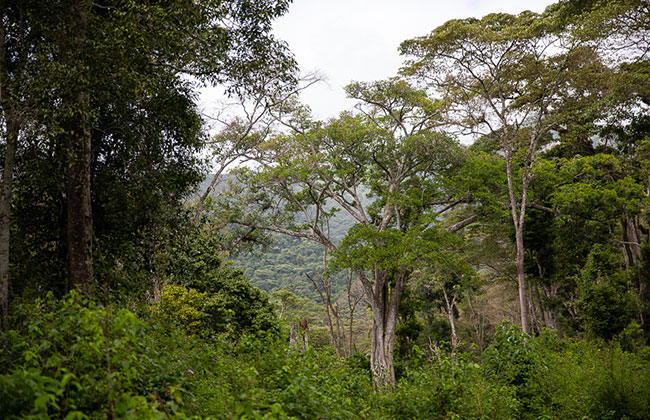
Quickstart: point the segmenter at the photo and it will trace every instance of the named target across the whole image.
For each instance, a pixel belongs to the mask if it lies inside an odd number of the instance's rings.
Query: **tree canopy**
[[[650,409],[650,188],[649,3],[644,0],[562,0],[540,13],[493,13],[480,18],[454,19],[400,46],[406,61],[398,76],[376,81],[352,81],[344,90],[357,105],[330,119],[319,122],[299,94],[323,78],[317,74],[302,75],[286,44],[273,36],[273,21],[287,12],[290,0],[166,1],[8,0],[0,4],[0,154],[4,161],[0,189],[0,418],[386,418],[612,418],[645,419]],[[234,105],[208,120],[197,107],[198,92],[206,85],[219,86]]]

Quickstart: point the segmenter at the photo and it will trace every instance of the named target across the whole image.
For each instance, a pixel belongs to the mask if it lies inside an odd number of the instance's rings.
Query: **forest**
[[[457,18],[399,45],[403,66],[393,77],[375,81],[350,81],[344,91],[357,105],[328,120],[315,119],[300,94],[323,81],[321,75],[303,72],[287,44],[273,35],[273,22],[288,12],[292,0],[5,0],[0,3],[0,321],[0,418],[7,419],[629,419],[650,419],[650,4],[645,0],[560,0],[539,13],[492,13],[480,18]],[[223,88],[231,106],[208,121],[197,103],[200,90],[208,86]]]

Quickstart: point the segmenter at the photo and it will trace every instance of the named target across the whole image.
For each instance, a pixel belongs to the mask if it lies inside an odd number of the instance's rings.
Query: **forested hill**
[[[323,246],[310,240],[291,237],[275,234],[271,246],[260,255],[242,255],[234,260],[235,266],[240,267],[253,285],[269,293],[287,288],[300,297],[306,297],[318,303],[322,303],[318,293],[308,276],[316,276],[323,272],[324,267],[323,258]],[[333,272],[333,292],[336,297],[345,288],[347,278],[345,273]]]
[[[234,258],[235,266],[241,268],[246,276],[253,285],[269,293],[288,288],[298,296],[309,298],[318,303],[322,303],[318,293],[308,276],[316,276],[322,273],[325,267],[323,259],[324,247],[314,241],[278,234],[271,234],[272,242],[263,252],[245,253]],[[338,211],[329,223],[331,237],[335,242],[339,242],[357,221],[345,211]],[[346,288],[347,276],[345,272],[328,270],[333,279],[333,292],[336,297]],[[227,181],[234,179],[226,174],[221,176],[215,190],[216,196],[227,187]],[[199,194],[206,192],[215,174],[210,174],[202,182],[198,190]],[[363,205],[367,205],[371,201],[367,196],[367,189],[362,188]],[[298,223],[304,222],[304,218],[298,215],[297,219]],[[330,202],[326,208],[330,210],[335,206]]]

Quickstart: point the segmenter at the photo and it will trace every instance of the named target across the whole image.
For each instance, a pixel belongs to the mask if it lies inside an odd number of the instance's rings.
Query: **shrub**
[[[143,325],[132,312],[125,310],[112,311],[84,300],[74,292],[59,302],[50,293],[46,299],[27,306],[31,313],[19,330],[11,331],[3,337],[9,347],[0,353],[1,366],[12,369],[0,371],[0,417],[7,418],[29,417],[38,418],[84,418],[92,413],[102,415],[112,409],[118,415],[125,416],[137,413],[162,414],[159,407],[172,399],[172,387],[164,387],[160,381],[155,388],[159,398],[148,398],[136,395],[138,381],[145,373],[138,369],[140,356],[145,338]],[[166,382],[170,377],[162,379],[168,371],[156,372],[156,377]]]
[[[203,310],[208,298],[207,293],[201,293],[193,289],[178,285],[168,284],[162,289],[160,297],[160,302],[154,303],[151,307],[152,314],[165,322],[176,323],[187,333],[195,333],[200,331],[206,321],[207,315]]]
[[[393,419],[429,419],[434,418],[457,419],[511,419],[515,417],[517,404],[513,387],[488,380],[479,365],[462,357],[456,361],[450,357],[439,355],[439,359],[431,366],[415,370],[409,370],[405,378],[398,383],[394,393],[383,396],[388,416]]]

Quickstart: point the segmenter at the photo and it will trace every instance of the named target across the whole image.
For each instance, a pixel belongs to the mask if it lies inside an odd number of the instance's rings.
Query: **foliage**
[[[420,419],[431,418],[468,419],[512,419],[516,413],[517,403],[512,388],[503,384],[490,382],[483,374],[481,366],[470,360],[461,359],[457,362],[451,358],[443,355],[439,355],[431,365],[415,370],[409,370],[406,376],[398,385],[394,394],[385,398],[389,418],[399,419],[406,418]]]
[[[74,293],[58,303],[50,294],[47,300],[19,308],[15,315],[22,315],[23,327],[2,336],[3,347],[0,353],[3,369],[0,373],[1,412],[4,418],[30,416],[34,418],[86,417],[105,416],[113,409],[116,416],[135,418],[185,418],[185,413],[215,418],[225,417],[283,419],[289,415],[330,418],[351,418],[355,410],[351,395],[367,395],[371,391],[369,377],[352,375],[346,364],[327,353],[309,353],[303,356],[293,353],[271,336],[243,336],[238,344],[203,341],[199,338],[186,336],[175,330],[174,323],[160,323],[154,319],[141,320],[128,310],[115,311],[84,301]]]
[[[288,320],[294,320],[300,318],[301,315],[306,313],[313,315],[317,314],[322,316],[322,306],[318,305],[311,300],[293,293],[289,288],[284,288],[271,294],[271,299],[278,309],[279,316]]]
[[[535,375],[543,373],[544,366],[539,354],[534,346],[528,343],[528,337],[519,327],[504,323],[497,330],[493,344],[482,354],[482,360],[487,373],[499,382],[511,386],[515,389],[517,399],[524,404],[522,411],[533,416],[533,405],[537,404],[536,400],[544,397],[537,388],[537,383],[533,379]]]
[[[162,318],[163,322],[171,323],[177,323],[188,333],[198,333],[202,328],[207,315],[203,310],[208,296],[207,293],[201,293],[193,289],[184,287],[179,285],[170,284],[163,287],[160,296],[160,301],[153,304],[150,309],[154,316]]]
[[[499,329],[494,343],[479,361],[461,353],[456,359],[438,351],[427,352],[414,347],[414,355],[392,393],[374,393],[367,357],[357,354],[347,360],[338,359],[329,351],[311,349],[302,354],[288,349],[285,339],[267,335],[244,335],[236,342],[202,338],[176,329],[179,324],[159,318],[139,317],[129,310],[95,305],[73,293],[58,302],[50,293],[46,300],[14,307],[12,324],[21,326],[0,336],[0,412],[4,418],[93,418],[114,415],[121,418],[200,418],[279,419],[302,418],[344,419],[460,418],[477,419],[543,418],[582,419],[645,418],[650,400],[649,349],[641,344],[635,347],[636,353],[624,351],[615,341],[608,344],[559,338],[550,332],[533,339],[522,334],[520,329],[506,324]]]
[[[645,419],[650,411],[650,198],[650,132],[647,41],[649,8],[642,0],[562,1],[542,13],[499,14],[447,22],[427,36],[404,42],[401,50],[413,58],[403,72],[418,77],[419,86],[401,78],[349,84],[347,94],[358,101],[356,109],[327,122],[311,121],[307,108],[297,103],[293,61],[285,46],[270,36],[271,21],[286,12],[289,1],[94,2],[9,0],[3,7],[0,131],[19,141],[12,198],[11,330],[0,333],[0,418],[14,418],[451,419]],[[207,83],[222,83],[245,102],[250,93],[259,109],[231,123],[215,139],[215,155],[223,158],[231,152],[256,164],[236,169],[218,198],[202,197],[195,210],[181,206],[201,172],[200,151],[205,139],[193,92],[196,86],[186,75]],[[65,217],[79,191],[73,171],[90,184],[84,226],[90,227],[96,286],[104,286],[104,306],[70,289],[75,218]],[[272,296],[251,285],[241,269],[225,259],[270,237],[261,231],[287,235],[276,242],[265,260],[258,253],[238,258]],[[333,280],[326,299],[327,321],[302,278],[321,270]],[[312,323],[309,348],[289,348],[285,320]],[[515,267],[523,329],[502,320],[515,298]],[[355,287],[357,331],[352,331],[352,313],[338,308]],[[450,126],[479,137],[469,149],[451,137]],[[225,159],[209,189],[234,160]],[[337,277],[337,268],[349,269],[350,278]],[[352,352],[369,342],[370,354]],[[530,310],[532,329],[523,313]]]
[[[611,248],[595,245],[588,256],[587,261],[580,274],[580,299],[578,304],[581,306],[585,328],[590,332],[605,339],[610,339],[622,331],[632,319],[634,307],[632,301],[632,297],[627,291],[627,287],[629,274],[621,269],[621,263],[618,253]]]
[[[236,266],[241,267],[245,275],[253,285],[269,293],[273,293],[288,287],[299,296],[318,302],[320,298],[307,276],[323,271],[323,246],[308,240],[278,235],[272,235],[273,243],[260,255],[253,254],[238,256],[235,261]],[[332,286],[332,295],[337,296],[345,289],[346,277],[342,271],[330,273],[333,277]],[[332,232],[336,235],[343,235],[348,230],[332,228]],[[338,215],[333,218],[333,224],[343,224],[339,219],[345,218]]]
[[[146,374],[149,360],[142,358],[142,349],[149,344],[144,324],[132,313],[126,310],[113,311],[90,304],[74,293],[58,303],[50,293],[45,301],[38,301],[22,309],[31,313],[21,320],[21,330],[10,332],[2,338],[9,346],[1,354],[3,369],[1,380],[3,417],[58,418],[80,418],[107,413],[111,404],[116,415],[130,417],[144,416],[163,417],[166,403],[174,404],[174,396],[183,381],[183,374],[177,371],[177,366],[162,365],[153,375]]]
[[[267,294],[249,283],[241,270],[233,268],[227,263],[222,263],[218,237],[212,236],[210,231],[202,228],[191,228],[185,237],[178,238],[170,243],[160,255],[159,274],[177,287],[171,290],[185,291],[181,294],[187,299],[187,309],[200,318],[200,325],[206,332],[220,333],[229,331],[234,333],[260,331],[276,331],[278,327],[273,307],[269,302]]]
[[[505,324],[498,329],[494,344],[484,353],[482,360],[487,374],[500,383],[513,386],[518,403],[519,418],[532,419],[548,417],[555,418],[571,418],[608,419],[621,418],[640,419],[646,416],[650,392],[650,381],[645,373],[650,367],[644,350],[636,354],[624,352],[616,341],[609,344],[568,339],[559,340],[556,334],[548,331],[536,338],[531,338],[522,333],[518,327]]]
[[[359,113],[344,113],[337,119],[324,123],[311,121],[298,114],[303,125],[295,124],[292,133],[279,132],[256,148],[256,168],[240,168],[236,171],[239,181],[223,204],[223,211],[232,215],[233,223],[255,229],[263,229],[316,242],[337,258],[334,267],[351,269],[361,282],[366,299],[373,311],[373,326],[371,362],[377,383],[391,384],[394,380],[393,363],[394,330],[401,294],[419,259],[436,260],[445,236],[437,221],[446,210],[432,208],[430,203],[438,200],[449,201],[444,176],[454,172],[462,160],[463,151],[455,141],[437,130],[437,122],[445,105],[398,77],[371,83],[353,83],[347,87],[348,94],[359,101]],[[355,222],[342,240],[331,233],[330,224],[338,211],[347,213]]]
[[[67,230],[84,225],[86,259],[95,259],[95,281],[122,289],[139,287],[153,270],[151,257],[165,232],[184,221],[182,201],[201,177],[202,163],[199,154],[206,140],[201,116],[196,106],[196,89],[205,83],[219,84],[232,93],[260,92],[274,84],[291,85],[294,81],[295,62],[284,44],[270,35],[272,21],[286,12],[290,3],[283,0],[259,2],[245,0],[193,2],[122,1],[111,3],[84,1],[3,1],[2,55],[10,60],[11,84],[23,86],[16,93],[21,99],[11,103],[21,117],[12,224],[12,296],[37,296],[51,290],[60,297],[66,290],[66,283],[75,273],[67,272],[66,260],[77,256]],[[66,212],[79,207],[72,203],[72,192],[83,189],[71,177],[72,170],[84,180],[85,217],[75,222],[66,220]],[[85,147],[83,165],[73,165],[81,160],[80,146]],[[134,280],[128,284],[115,284],[127,278]],[[2,121],[7,108],[2,104]]]

